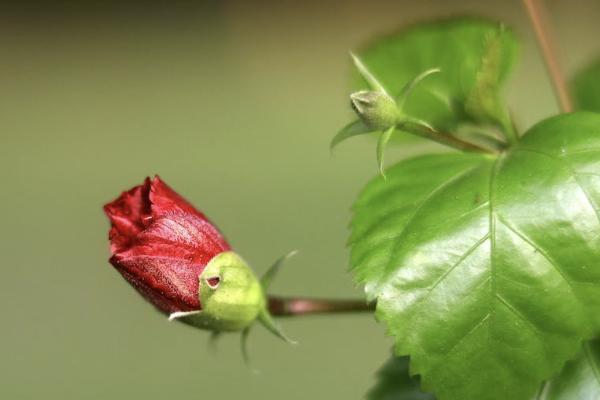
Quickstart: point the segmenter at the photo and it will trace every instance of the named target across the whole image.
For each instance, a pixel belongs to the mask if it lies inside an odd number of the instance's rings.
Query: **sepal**
[[[384,171],[384,156],[385,148],[395,130],[395,126],[392,126],[380,135],[379,139],[378,139],[376,151],[378,167],[380,173],[385,180],[386,177]]]
[[[383,93],[390,96],[384,87],[375,77],[364,64],[361,59],[354,54],[355,53],[350,52],[350,55],[356,68],[367,84],[371,90]]]
[[[333,153],[334,148],[340,143],[351,137],[365,134],[372,133],[374,130],[365,125],[363,121],[359,119],[350,123],[343,128],[335,135],[330,144],[330,151]]]
[[[294,345],[298,344],[298,342],[289,338],[275,321],[266,308],[265,307],[259,315],[258,319],[265,328],[276,336],[288,343]]]
[[[396,98],[397,103],[400,110],[402,110],[405,103],[407,99],[417,85],[430,75],[441,72],[441,69],[437,68],[433,68],[425,71],[421,73],[414,78],[405,85],[400,92]]]
[[[296,255],[298,253],[297,249],[292,251],[276,260],[272,266],[264,273],[260,280],[262,287],[265,292],[269,287],[276,276],[280,269],[288,259]]]

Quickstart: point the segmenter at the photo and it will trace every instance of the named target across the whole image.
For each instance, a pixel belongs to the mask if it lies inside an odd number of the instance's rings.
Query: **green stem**
[[[485,148],[473,143],[465,141],[447,133],[439,132],[422,124],[414,123],[415,122],[406,121],[398,124],[397,129],[419,136],[426,138],[439,143],[462,151],[471,152],[475,152],[493,154],[497,154],[500,150]]]
[[[504,119],[501,123],[501,127],[509,143],[512,145],[516,144],[519,140],[519,135],[516,129],[512,115],[508,112],[507,112]]]
[[[296,316],[312,314],[331,314],[365,312],[373,312],[375,309],[375,303],[367,303],[363,300],[355,299],[326,299],[304,298],[289,298],[285,297],[269,296],[268,301],[268,309],[270,314],[277,317],[288,316]]]

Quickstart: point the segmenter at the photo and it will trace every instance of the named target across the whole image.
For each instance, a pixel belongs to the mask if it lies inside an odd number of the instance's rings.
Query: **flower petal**
[[[121,194],[119,198],[105,205],[104,209],[112,224],[110,235],[112,256],[110,261],[113,265],[138,292],[162,311],[167,313],[196,310],[200,309],[199,298],[199,276],[211,259],[222,252],[230,250],[230,246],[215,226],[199,211],[156,176],[153,180],[146,178],[143,184]]]
[[[143,184],[122,193],[120,197],[104,206],[104,211],[109,218],[112,226],[109,234],[109,238],[111,242],[111,251],[113,254],[122,250],[130,246],[133,239],[143,230],[145,226],[144,222],[150,217],[151,207],[149,196],[151,184],[150,178],[146,178]]]
[[[179,311],[188,311],[200,309],[198,294],[199,283],[197,271],[204,266],[195,266],[184,260],[164,256],[130,255],[132,256],[116,255],[109,260],[122,275],[139,293],[163,312],[168,313]]]

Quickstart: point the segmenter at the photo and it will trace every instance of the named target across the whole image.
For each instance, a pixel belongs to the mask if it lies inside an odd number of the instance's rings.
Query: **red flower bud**
[[[104,206],[104,210],[112,225],[109,235],[112,256],[109,261],[137,291],[164,313],[198,310],[202,308],[199,299],[199,277],[209,261],[218,254],[230,250],[230,246],[218,230],[207,218],[156,176],[153,180],[147,177],[143,184],[122,193],[120,197]]]

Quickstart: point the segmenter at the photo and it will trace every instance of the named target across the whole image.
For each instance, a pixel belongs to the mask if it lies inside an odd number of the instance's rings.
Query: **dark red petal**
[[[148,300],[160,310],[166,313],[170,313],[178,311],[190,311],[200,309],[198,294],[199,283],[198,279],[200,266],[195,266],[186,261],[175,258],[157,256],[135,255],[128,256],[116,255],[109,260],[117,270]]]
[[[174,210],[154,219],[153,223],[137,237],[137,246],[147,245],[156,247],[159,245],[163,247],[168,246],[172,248],[179,257],[204,266],[216,255],[224,251],[230,250],[230,247],[218,230],[207,221],[199,218],[195,215],[187,213],[181,210]],[[159,250],[154,252],[159,254],[164,250]]]
[[[151,182],[147,177],[143,184],[122,193],[120,197],[104,206],[104,211],[109,218],[112,226],[109,234],[109,238],[111,242],[111,251],[113,254],[123,250],[130,246],[135,238],[145,227],[145,223],[151,214],[151,206],[149,197]]]
[[[159,176],[155,176],[151,183],[151,187],[149,197],[151,203],[153,216],[160,216],[171,211],[179,209],[189,213],[194,214],[199,218],[203,220],[207,220],[206,216],[195,208],[181,196],[174,191],[165,183],[161,180]]]

